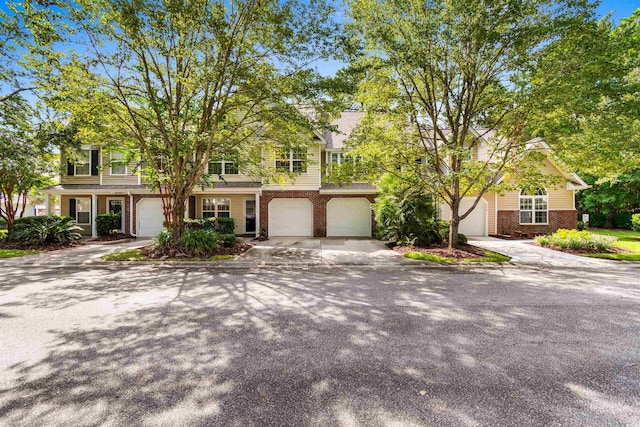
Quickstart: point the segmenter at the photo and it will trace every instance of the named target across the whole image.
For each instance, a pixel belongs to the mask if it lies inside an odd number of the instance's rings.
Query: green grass
[[[591,254],[585,255],[590,257],[628,261],[640,261],[640,232],[628,230],[589,230],[595,234],[613,236],[618,238],[614,245],[619,248],[625,249],[634,252],[632,253],[611,253]]]
[[[439,256],[431,254],[418,252],[408,252],[404,254],[404,256],[411,259],[441,263],[459,263],[457,262],[466,263],[491,262],[508,262],[512,258],[487,250],[483,249],[484,255],[483,257],[473,258],[467,258],[459,259]]]
[[[147,261],[151,259],[143,255],[141,249],[130,249],[103,256],[102,259],[106,261]]]
[[[234,255],[215,255],[207,259],[193,258],[169,259],[156,259],[147,257],[143,255],[141,249],[130,249],[119,252],[103,256],[102,259],[106,261],[179,261],[213,261],[231,259],[235,257]]]
[[[39,252],[40,251],[34,250],[30,250],[10,249],[0,249],[0,258],[6,258],[21,257],[27,255],[35,254]]]

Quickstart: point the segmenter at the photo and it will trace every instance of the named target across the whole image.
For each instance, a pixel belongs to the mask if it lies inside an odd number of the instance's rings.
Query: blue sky
[[[618,24],[622,18],[630,16],[636,9],[640,8],[640,0],[602,0],[597,9],[599,17],[602,17],[611,12],[613,13],[612,18],[614,23]],[[326,76],[331,76],[345,64],[337,61],[325,61],[317,64],[317,70],[322,74]]]

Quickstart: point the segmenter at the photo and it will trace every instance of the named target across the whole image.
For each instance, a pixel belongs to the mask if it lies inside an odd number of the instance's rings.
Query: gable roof
[[[365,115],[365,113],[361,111],[343,111],[338,119],[334,120],[331,125],[336,127],[336,131],[327,131],[324,136],[327,145],[326,146],[327,149],[340,149],[344,148],[344,143],[349,137],[351,133]]]

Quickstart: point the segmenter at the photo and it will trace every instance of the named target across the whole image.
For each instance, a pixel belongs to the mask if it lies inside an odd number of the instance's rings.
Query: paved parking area
[[[210,267],[163,267],[155,265],[84,265],[63,267],[3,266],[0,270],[0,425],[15,426],[338,426],[342,427],[443,426],[640,425],[640,270],[620,263],[609,269],[525,267],[375,267],[348,266],[214,270]]]

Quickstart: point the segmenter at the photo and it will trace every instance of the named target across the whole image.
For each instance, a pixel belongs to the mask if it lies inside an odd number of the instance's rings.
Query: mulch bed
[[[455,249],[448,249],[447,247],[437,246],[426,247],[406,246],[397,246],[393,247],[393,250],[402,254],[409,252],[414,252],[425,253],[441,257],[458,259],[479,258],[485,256],[484,250],[471,245],[464,244]]]
[[[42,246],[32,245],[26,245],[14,242],[0,241],[0,249],[8,249],[31,250],[35,250],[48,252],[49,251],[53,251],[75,247],[84,245],[84,242],[80,242],[64,244],[52,243],[48,243]]]
[[[134,237],[126,234],[119,233],[117,234],[113,234],[106,236],[102,236],[95,238],[90,239],[89,241],[92,242],[113,241],[127,239],[132,238]]]
[[[149,258],[157,259],[178,258],[193,258],[192,255],[173,249],[166,251],[162,251],[152,245],[140,248],[143,255]],[[255,245],[244,242],[238,242],[230,246],[222,246],[215,251],[207,254],[201,255],[197,258],[205,259],[213,256],[222,255],[238,255],[244,253]]]

